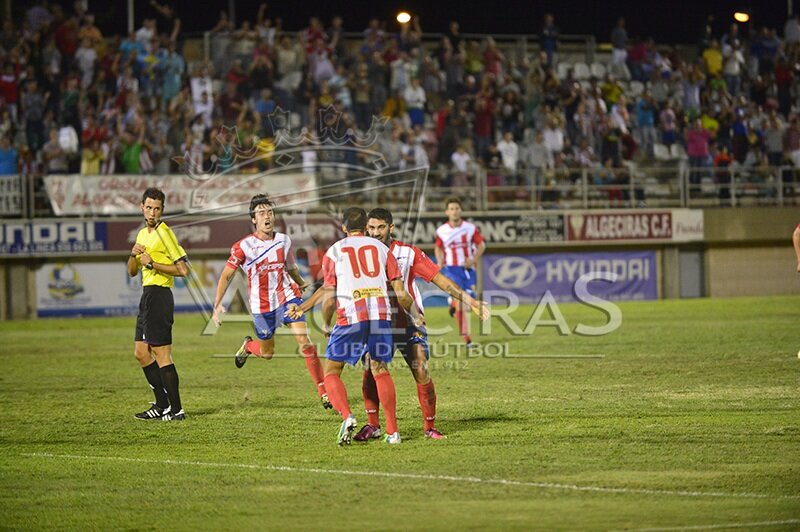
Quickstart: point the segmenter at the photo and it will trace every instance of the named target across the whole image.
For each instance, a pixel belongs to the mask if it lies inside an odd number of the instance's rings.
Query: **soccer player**
[[[274,335],[277,328],[284,323],[292,330],[305,360],[307,369],[316,387],[324,408],[333,408],[326,393],[322,366],[315,347],[308,337],[305,317],[294,319],[286,315],[287,304],[302,304],[301,289],[307,286],[296,265],[291,247],[291,239],[286,235],[274,230],[274,204],[265,194],[257,194],[251,198],[249,209],[250,218],[255,227],[255,232],[238,241],[231,247],[231,254],[219,278],[214,304],[213,320],[217,325],[221,324],[221,314],[225,312],[222,299],[237,269],[241,268],[247,276],[250,309],[252,313],[258,341],[246,336],[235,358],[235,366],[241,369],[250,354],[270,360],[274,354]]]
[[[437,262],[442,268],[443,273],[471,296],[476,297],[476,287],[477,277],[474,269],[485,250],[485,242],[478,228],[472,223],[462,219],[462,203],[458,197],[450,197],[445,202],[448,221],[436,229],[435,254]],[[451,303],[450,314],[455,316],[459,331],[468,346],[472,344],[470,335],[469,308],[463,300],[459,303],[451,296]]]
[[[174,285],[174,276],[182,277],[188,274],[186,251],[179,244],[172,230],[161,219],[165,202],[165,194],[157,188],[148,188],[143,194],[140,207],[147,225],[139,231],[127,262],[129,277],[135,277],[141,268],[143,290],[136,322],[134,353],[155,396],[155,402],[149,410],[135,414],[136,419],[149,420],[159,419],[168,421],[185,419],[185,413],[182,407],[179,392],[179,377],[172,358],[172,327],[174,320],[174,301],[171,289]]]
[[[424,311],[420,292],[415,282],[416,277],[431,282],[457,300],[463,302],[482,320],[488,319],[490,311],[484,303],[473,298],[440,272],[439,267],[432,262],[424,252],[415,246],[403,243],[393,238],[394,225],[392,213],[382,208],[375,208],[368,213],[367,230],[368,234],[388,246],[390,251],[397,261],[407,293],[412,297],[421,315]],[[441,439],[446,437],[435,428],[437,398],[433,381],[429,372],[427,360],[429,356],[426,328],[410,324],[405,312],[392,312],[395,347],[400,350],[416,381],[419,403],[422,411],[425,438]],[[365,371],[363,375],[362,390],[368,421],[353,438],[357,441],[364,441],[381,436],[378,413],[379,399],[371,372]]]
[[[346,362],[354,365],[366,355],[376,386],[379,399],[384,408],[387,431],[384,441],[391,444],[400,443],[401,439],[397,427],[395,386],[388,368],[393,356],[393,347],[391,327],[391,303],[386,289],[389,282],[401,306],[409,312],[413,323],[420,328],[423,324],[411,298],[405,290],[396,260],[384,244],[365,235],[367,216],[363,209],[351,206],[343,214],[343,229],[347,236],[330,247],[323,258],[324,284],[303,304],[290,307],[290,315],[297,318],[315,306],[319,300],[325,298],[323,305],[323,322],[327,328],[335,308],[337,319],[331,332],[326,352],[325,384],[332,403],[343,419],[337,438],[338,445],[349,444],[357,425],[349,405],[346,388],[340,376]]]

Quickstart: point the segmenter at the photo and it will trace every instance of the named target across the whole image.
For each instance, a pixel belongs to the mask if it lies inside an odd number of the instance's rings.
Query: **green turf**
[[[774,298],[623,303],[623,327],[604,337],[559,336],[552,327],[538,327],[532,336],[516,337],[504,332],[495,318],[491,336],[480,340],[507,343],[510,354],[546,355],[552,358],[438,357],[431,361],[439,398],[439,428],[449,436],[443,441],[424,440],[414,384],[406,368],[395,368],[402,445],[392,447],[379,442],[340,448],[333,443],[340,420],[319,405],[302,359],[251,360],[239,371],[230,359],[211,356],[234,351],[249,328],[243,324],[226,323],[215,337],[203,336],[200,316],[178,315],[175,330],[175,349],[187,419],[184,423],[142,422],[131,417],[153,397],[132,354],[133,318],[50,320],[0,323],[0,516],[0,527],[15,529],[365,529],[629,529],[771,522],[770,530],[800,528],[800,391],[797,329],[800,297]],[[560,306],[568,325],[604,323],[599,311],[576,305]],[[359,421],[363,421],[359,371],[348,370],[344,377]],[[432,327],[451,323],[443,309],[427,312]],[[290,352],[293,341],[280,337],[279,351]],[[360,472],[400,473],[395,477],[350,474]],[[519,321],[533,311],[528,306],[514,314]],[[452,332],[438,339],[440,343],[459,341]],[[604,358],[568,358],[564,355],[600,355]]]

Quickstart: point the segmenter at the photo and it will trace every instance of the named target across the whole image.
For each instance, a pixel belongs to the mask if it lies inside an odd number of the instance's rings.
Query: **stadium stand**
[[[181,34],[180,24],[166,17],[145,19],[137,30],[125,36],[105,34],[89,12],[67,12],[55,5],[31,7],[22,25],[6,20],[0,32],[0,173],[20,180],[3,186],[23,198],[7,202],[6,216],[44,216],[52,214],[42,175],[164,175],[208,167],[225,157],[227,147],[217,141],[225,128],[237,127],[238,143],[263,155],[274,140],[276,124],[267,118],[278,109],[289,111],[286,127],[293,131],[319,131],[319,110],[331,107],[343,117],[335,127],[364,134],[376,115],[390,118],[378,140],[390,170],[430,163],[432,199],[464,191],[471,209],[529,209],[574,207],[578,198],[603,197],[593,189],[608,160],[629,186],[663,184],[663,190],[684,190],[695,175],[703,178],[703,187],[688,187],[689,194],[632,196],[618,206],[699,206],[794,203],[800,152],[800,125],[797,117],[800,44],[767,27],[745,36],[733,28],[699,48],[680,48],[647,40],[628,43],[627,61],[612,61],[610,46],[588,49],[584,44],[549,55],[523,37],[508,39],[459,34],[456,22],[446,35],[424,34],[417,19],[392,31],[378,19],[360,33],[345,33],[346,20],[311,18],[306,28],[284,28],[263,9],[233,26],[225,15],[201,38]],[[687,164],[686,134],[693,119],[699,117],[711,138]],[[721,152],[730,154],[725,184],[714,181]],[[539,165],[535,144],[536,132],[544,132],[548,154]],[[339,172],[321,179],[345,185],[349,174]],[[274,165],[268,156],[247,171],[262,171]],[[731,188],[733,201],[720,202],[719,186]],[[583,207],[609,207],[601,201]]]

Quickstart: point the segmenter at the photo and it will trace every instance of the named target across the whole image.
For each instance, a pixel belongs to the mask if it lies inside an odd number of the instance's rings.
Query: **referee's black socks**
[[[181,411],[182,407],[179,392],[179,378],[174,363],[160,368],[160,373],[162,382],[171,406],[171,412],[175,414]]]
[[[169,406],[170,402],[162,380],[162,377],[157,362],[153,361],[150,365],[142,368],[147,380],[154,392],[157,406],[163,410]]]

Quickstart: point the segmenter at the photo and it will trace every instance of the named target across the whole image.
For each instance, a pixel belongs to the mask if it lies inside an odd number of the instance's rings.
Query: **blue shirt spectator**
[[[14,175],[18,173],[18,163],[17,150],[11,146],[10,139],[6,136],[2,136],[0,139],[0,175]]]

